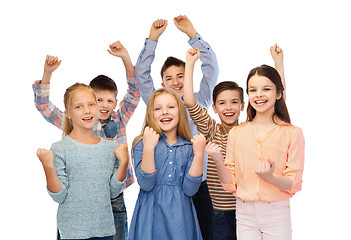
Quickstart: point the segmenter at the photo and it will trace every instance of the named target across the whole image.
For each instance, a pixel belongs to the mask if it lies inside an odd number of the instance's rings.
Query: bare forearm
[[[196,63],[186,63],[185,68],[185,75],[183,92],[184,96],[184,101],[187,107],[193,107],[196,103],[196,101],[194,96],[193,85],[193,78],[194,64]]]
[[[128,55],[124,57],[122,57],[122,59],[123,63],[127,72],[134,73],[135,71],[134,67],[132,63],[129,55]]]
[[[216,167],[217,169],[217,173],[220,181],[224,184],[230,184],[232,181],[232,175],[228,169],[226,167],[223,160],[223,157],[222,157],[219,159],[215,160]]]
[[[143,152],[143,156],[141,164],[141,169],[143,172],[148,173],[150,174],[155,172],[155,168],[154,153],[154,149],[145,149],[144,147]]]
[[[48,167],[42,166],[44,167],[45,177],[46,175],[47,186],[48,190],[53,193],[57,193],[61,191],[62,187],[61,183],[57,175],[54,167]]]
[[[52,73],[53,72],[46,72],[44,71],[41,83],[44,84],[49,84],[51,79]]]
[[[194,155],[193,161],[191,166],[189,170],[189,174],[193,177],[196,177],[201,175],[203,170],[203,160],[204,154],[198,154]]]
[[[128,163],[120,163],[120,164],[116,172],[115,176],[116,180],[120,181],[120,182],[124,181],[124,180],[126,177],[126,173],[128,165]]]
[[[275,62],[275,68],[278,72],[281,78],[282,83],[284,88],[283,97],[284,95],[284,100],[286,100],[286,86],[284,72],[284,66],[283,61],[279,62]]]
[[[292,185],[292,181],[289,177],[285,176],[276,176],[272,175],[272,176],[266,179],[261,179],[264,181],[284,191],[288,191],[291,187]]]

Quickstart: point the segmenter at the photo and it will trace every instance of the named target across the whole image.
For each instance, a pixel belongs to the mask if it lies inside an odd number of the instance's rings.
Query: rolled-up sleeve
[[[226,184],[222,183],[222,186],[224,190],[235,193],[237,189],[236,183],[235,172],[235,165],[234,140],[233,142],[234,136],[234,129],[232,129],[229,133],[227,142],[227,146],[225,162],[224,163],[227,169],[230,171],[232,178],[231,182]]]
[[[286,168],[283,173],[284,176],[288,176],[292,181],[292,185],[291,187],[288,191],[289,193],[294,194],[302,189],[302,175],[304,167],[305,149],[305,142],[303,134],[301,128],[296,127],[291,135],[290,145],[288,151],[288,156],[286,166]]]
[[[187,165],[186,172],[183,181],[182,187],[185,195],[186,195],[190,197],[194,195],[198,190],[200,186],[202,178],[203,173],[199,176],[194,177],[189,174],[189,170],[192,164],[193,158],[193,154],[190,155],[189,161]]]
[[[137,143],[133,149],[133,157],[135,172],[137,179],[137,181],[142,190],[146,191],[148,192],[152,190],[156,183],[157,177],[157,168],[154,173],[146,173],[141,170],[141,165],[143,154],[143,142],[142,140]]]
[[[61,191],[57,193],[52,193],[51,191],[47,190],[49,194],[53,199],[55,202],[62,203],[65,201],[68,192],[67,189],[69,188],[69,184],[68,177],[66,171],[66,166],[64,154],[62,150],[58,149],[53,146],[52,145],[51,149],[54,153],[54,165],[56,173],[61,183]]]

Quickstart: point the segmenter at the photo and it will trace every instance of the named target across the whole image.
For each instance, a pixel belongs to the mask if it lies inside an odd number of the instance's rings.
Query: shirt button
[[[169,164],[172,164],[172,162],[169,162]]]
[[[169,174],[168,177],[171,177],[171,174]]]
[[[172,152],[172,149],[169,151]]]

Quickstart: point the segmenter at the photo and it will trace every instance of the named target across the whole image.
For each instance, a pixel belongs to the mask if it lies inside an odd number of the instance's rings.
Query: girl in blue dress
[[[206,141],[203,135],[198,135],[191,138],[189,123],[185,107],[181,99],[173,89],[162,88],[155,91],[150,97],[147,106],[145,121],[142,133],[134,140],[132,154],[133,154],[135,171],[140,189],[137,201],[135,206],[131,224],[128,239],[138,240],[171,239],[202,239],[201,233],[191,196],[195,194],[200,186],[202,174],[204,149]]]

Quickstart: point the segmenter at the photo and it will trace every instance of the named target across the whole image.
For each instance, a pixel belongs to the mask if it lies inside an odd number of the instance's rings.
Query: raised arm
[[[278,72],[281,78],[284,89],[283,95],[284,99],[285,102],[286,100],[286,86],[284,72],[283,56],[283,52],[281,48],[276,44],[275,45],[270,47],[270,52],[275,64],[275,68]]]
[[[193,87],[193,75],[194,67],[195,63],[200,56],[200,52],[198,48],[197,47],[194,49],[189,49],[186,54],[185,72],[184,79],[184,89],[183,87],[184,101],[185,103],[188,108],[193,107],[196,103]]]
[[[32,86],[34,93],[34,99],[35,105],[37,109],[47,121],[62,130],[63,128],[63,124],[65,117],[64,113],[59,109],[49,100],[50,88],[50,82],[53,71],[54,71],[60,66],[61,62],[57,57],[52,56],[48,55],[45,60],[43,77],[41,81],[35,81]]]
[[[126,70],[126,72],[133,73],[135,72],[135,70],[131,60],[129,54],[127,50],[122,44],[120,41],[118,41],[109,45],[109,48],[111,48],[106,50],[112,55],[118,57],[120,57],[122,60]]]
[[[203,75],[200,84],[200,91],[195,93],[195,98],[199,105],[208,108],[212,102],[212,92],[217,82],[219,71],[217,60],[216,56],[211,47],[208,43],[204,41],[202,37],[198,34],[189,18],[186,16],[179,16],[174,19],[175,24],[179,30],[183,32],[188,35],[190,39],[188,42],[192,48],[198,47],[201,53],[200,59],[202,63],[201,68]]]
[[[149,36],[146,40],[143,48],[139,56],[135,66],[135,76],[143,101],[147,104],[148,99],[155,89],[154,86],[153,80],[151,76],[151,66],[154,60],[155,56],[155,51],[157,44],[159,38],[167,27],[167,20],[159,19],[154,21],[151,27]]]
[[[117,41],[108,46],[110,49],[106,50],[112,55],[121,58],[125,67],[127,75],[127,81],[128,87],[127,92],[124,97],[120,104],[119,108],[116,113],[111,116],[116,120],[118,119],[118,124],[126,126],[128,122],[132,116],[139,102],[140,98],[140,94],[135,78],[135,70],[128,52],[126,48],[122,44],[120,41]]]

